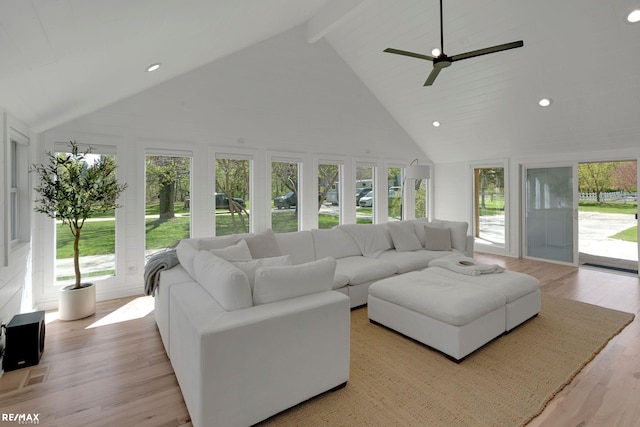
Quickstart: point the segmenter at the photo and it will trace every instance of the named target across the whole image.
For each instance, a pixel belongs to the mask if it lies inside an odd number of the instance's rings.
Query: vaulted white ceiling
[[[381,52],[388,47],[428,54],[440,43],[438,0],[108,0],[9,0],[0,2],[0,105],[40,132],[110,104],[307,22],[309,43],[324,37],[425,153],[436,162],[494,158],[529,154],[636,148],[640,142],[640,25],[625,22],[626,13],[640,8],[640,0],[541,0],[534,2],[491,0],[480,2],[444,0],[444,51],[450,55],[523,39],[522,48],[456,62],[440,73],[433,87],[422,86],[431,69],[430,62]],[[162,68],[153,74],[144,71],[153,62],[162,62]],[[537,101],[544,96],[553,99],[550,107],[540,108]],[[433,120],[442,122],[439,128],[432,127]]]

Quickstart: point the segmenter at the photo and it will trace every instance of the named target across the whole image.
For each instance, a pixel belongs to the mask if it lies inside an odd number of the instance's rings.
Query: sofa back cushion
[[[296,231],[298,232],[279,233],[275,234],[276,239],[283,255],[290,255],[292,260],[293,264],[302,264],[316,260],[312,233],[309,231]]]
[[[223,236],[210,237],[202,238],[191,238],[183,239],[181,240],[189,244],[198,250],[207,250],[224,248],[231,245],[235,244],[239,241],[245,238],[253,235],[253,233],[245,233],[241,234],[235,234]]]
[[[434,219],[429,225],[431,226],[445,228],[450,228],[451,232],[451,242],[452,248],[464,252],[466,248],[466,236],[468,228],[468,223],[461,221],[456,221],[440,220]]]
[[[250,285],[247,276],[239,269],[229,262],[207,251],[204,250],[195,255],[194,262],[195,279],[225,310],[230,311],[250,307],[253,305]]]
[[[354,240],[344,229],[337,228],[331,229],[315,229],[311,230],[315,252],[315,258],[320,259],[327,257],[332,257],[336,259],[352,256],[361,256],[362,253]]]
[[[256,272],[253,296],[253,303],[256,305],[270,303],[305,295],[332,290],[336,264],[335,260],[327,257],[320,260],[298,265],[278,267],[267,267],[259,268]]]
[[[367,257],[375,258],[383,252],[393,248],[393,243],[388,229],[386,224],[347,224],[336,227],[339,229],[345,230],[354,240],[358,246],[362,254]]]
[[[397,252],[413,251],[421,249],[423,246],[417,237],[413,223],[406,221],[388,222],[388,229]]]
[[[252,236],[246,237],[245,240],[249,248],[251,255],[255,259],[274,257],[278,257],[283,255],[278,243],[275,237],[274,232],[270,229],[268,229],[263,232]]]
[[[419,218],[415,219],[406,221],[413,223],[415,233],[422,246],[424,246],[426,238],[424,226],[429,224],[428,218]]]

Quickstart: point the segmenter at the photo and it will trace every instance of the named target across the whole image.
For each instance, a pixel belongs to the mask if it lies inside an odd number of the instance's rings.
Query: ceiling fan
[[[423,54],[390,48],[385,49],[384,52],[413,57],[420,59],[424,59],[433,62],[433,69],[425,82],[424,86],[431,86],[442,69],[450,66],[452,62],[458,61],[492,53],[494,53],[524,46],[522,40],[481,49],[451,56],[447,56],[444,52],[443,33],[443,15],[442,0],[440,0],[440,33],[441,43],[440,54],[435,57]]]

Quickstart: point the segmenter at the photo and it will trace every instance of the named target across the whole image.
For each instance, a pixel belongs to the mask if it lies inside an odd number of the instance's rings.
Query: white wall
[[[215,228],[211,195],[214,191],[213,168],[216,153],[249,155],[254,161],[254,194],[251,200],[254,230],[260,231],[270,224],[270,158],[280,156],[296,157],[303,162],[303,184],[308,191],[301,209],[301,224],[304,229],[317,228],[317,203],[312,170],[317,159],[335,159],[346,166],[345,179],[353,174],[350,169],[359,161],[375,162],[382,169],[388,163],[403,165],[418,157],[422,163],[428,161],[415,144],[324,39],[312,44],[306,43],[306,28],[301,26],[78,119],[45,132],[40,152],[51,150],[56,142],[73,140],[116,147],[119,179],[128,184],[121,203],[125,206],[118,210],[117,275],[115,281],[97,283],[98,300],[122,295],[141,293],[144,262],[144,163],[146,149],[187,150],[193,154],[192,236],[211,236]],[[34,294],[41,307],[54,306],[57,297],[53,281],[53,228],[50,220],[38,215],[34,238],[34,280],[44,285]],[[347,211],[345,222],[355,222],[355,211]],[[354,199],[349,188],[342,196],[347,200]],[[386,176],[381,173],[379,188],[386,184]]]
[[[2,225],[0,229],[0,323],[8,323],[15,314],[25,311],[29,311],[33,306],[31,299],[31,244],[28,231],[20,236],[25,240],[12,244],[8,241],[9,231],[8,187],[10,183],[10,174],[11,166],[8,159],[9,151],[10,137],[12,130],[19,132],[29,138],[31,145],[25,148],[31,156],[33,152],[32,144],[36,136],[22,123],[6,112],[0,110],[0,128],[2,132],[0,151],[0,221]],[[22,213],[27,217],[21,220],[28,225],[33,216],[33,212],[29,209]],[[30,185],[26,185],[27,191],[21,196],[31,200]],[[25,166],[25,161],[21,166]]]

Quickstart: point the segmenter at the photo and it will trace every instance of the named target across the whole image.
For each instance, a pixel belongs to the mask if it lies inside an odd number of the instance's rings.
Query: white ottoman
[[[376,282],[369,287],[368,306],[368,314],[370,321],[381,324],[442,352],[455,361],[460,362],[469,354],[505,332],[506,302],[505,296],[492,290],[447,277],[435,277],[426,273],[428,269],[399,275]]]
[[[541,308],[540,282],[530,275],[517,272],[507,271],[496,274],[484,274],[477,276],[471,276],[458,273],[439,267],[430,267],[422,272],[435,280],[439,280],[443,278],[459,281],[486,288],[505,296],[506,304],[505,331],[509,331],[525,321],[537,315]]]

